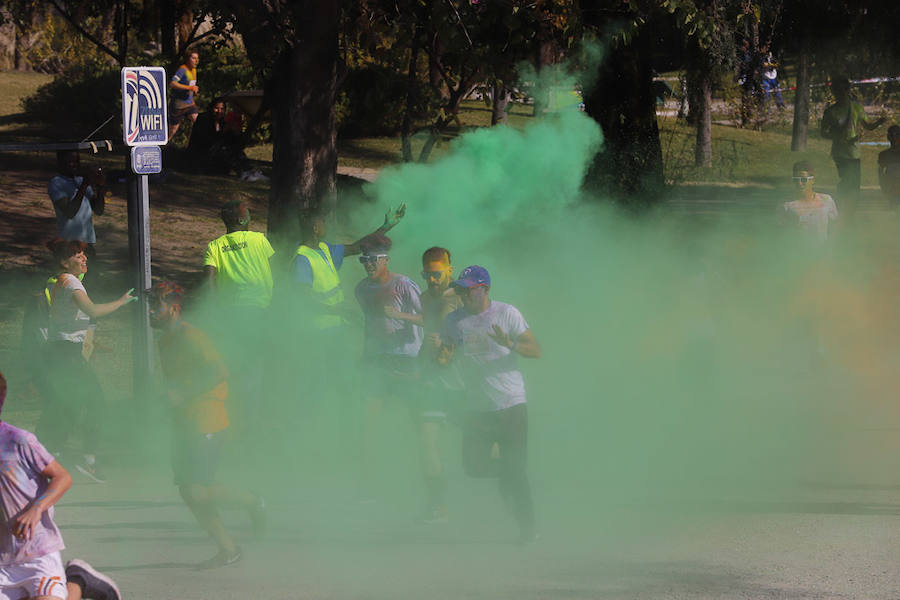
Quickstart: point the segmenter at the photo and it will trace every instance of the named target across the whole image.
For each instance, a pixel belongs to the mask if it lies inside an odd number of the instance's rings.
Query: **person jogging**
[[[422,343],[422,327],[396,317],[396,313],[421,315],[420,288],[407,276],[391,272],[388,268],[391,240],[383,235],[373,235],[362,242],[362,255],[358,258],[368,275],[355,287],[355,295],[365,319],[363,346],[363,367],[361,371],[366,381],[366,420],[363,425],[360,485],[360,496],[367,497],[371,494],[373,447],[372,437],[374,422],[386,401],[397,400],[407,403],[412,413],[419,409],[416,403],[420,392],[418,388],[418,356]]]
[[[212,568],[230,565],[242,559],[242,552],[225,529],[219,510],[223,505],[248,510],[256,534],[262,535],[265,524],[265,505],[262,498],[248,491],[218,484],[215,477],[224,435],[229,423],[225,404],[229,391],[229,373],[210,339],[201,331],[181,319],[183,288],[171,282],[160,282],[151,291],[151,324],[163,331],[159,341],[160,363],[165,376],[175,424],[174,480],[184,501],[199,522],[208,532],[220,550],[214,557],[200,564],[199,568]]]
[[[463,422],[463,463],[466,473],[475,477],[498,477],[501,496],[508,502],[518,523],[520,543],[529,543],[536,539],[533,504],[527,473],[527,413],[525,382],[518,365],[518,357],[540,358],[541,348],[521,313],[511,305],[489,299],[491,279],[487,269],[474,265],[466,268],[451,285],[461,297],[462,307],[448,315],[443,326],[438,360],[442,364],[458,363],[469,407]],[[492,458],[492,450],[495,444],[499,447],[499,459]]]
[[[71,475],[40,442],[34,434],[0,420],[0,490],[3,518],[0,528],[0,598],[5,600],[48,599],[73,600],[92,598],[98,600],[122,600],[114,581],[81,559],[70,560],[64,570],[60,552],[66,547],[54,519],[54,506],[72,485]],[[0,414],[6,398],[7,382],[0,372]]]
[[[448,516],[446,502],[446,481],[439,443],[441,427],[446,423],[449,411],[454,409],[451,398],[458,393],[460,386],[456,373],[438,367],[436,360],[440,344],[440,332],[446,317],[462,305],[460,297],[450,286],[453,271],[450,251],[445,248],[436,246],[426,250],[422,257],[422,276],[428,286],[420,297],[422,312],[417,314],[399,312],[392,307],[386,307],[388,317],[405,320],[424,329],[424,341],[419,354],[421,375],[421,406],[412,416],[417,422],[419,437],[419,450],[426,495],[425,506],[420,521],[427,524],[447,522]]]

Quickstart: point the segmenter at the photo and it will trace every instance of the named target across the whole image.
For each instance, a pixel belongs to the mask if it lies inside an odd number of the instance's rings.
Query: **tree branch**
[[[115,59],[117,63],[121,64],[119,55],[104,44],[98,39],[76,22],[70,13],[65,10],[58,4],[56,0],[49,0],[52,7],[56,9],[65,20],[79,33],[84,36],[101,50]]]
[[[182,48],[179,48],[179,52],[182,53],[193,43],[197,41],[199,38],[195,37],[197,32],[203,21],[206,15],[206,12],[202,12],[198,17],[194,18],[194,24],[191,31],[188,36]]]

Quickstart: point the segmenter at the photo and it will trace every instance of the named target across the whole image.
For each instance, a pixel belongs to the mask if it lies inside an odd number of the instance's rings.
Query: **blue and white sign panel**
[[[127,146],[134,146],[166,145],[168,139],[166,88],[166,73],[163,67],[124,67],[121,72],[123,124],[123,138]]]
[[[140,175],[159,174],[162,170],[162,153],[159,146],[139,146],[131,148],[131,166],[134,173]]]

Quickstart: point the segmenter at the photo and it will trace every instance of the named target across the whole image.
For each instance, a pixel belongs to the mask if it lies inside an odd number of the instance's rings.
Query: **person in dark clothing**
[[[234,127],[234,120],[228,121],[226,102],[221,98],[216,98],[210,105],[208,110],[200,114],[195,122],[187,150],[190,164],[202,173],[227,175],[233,172],[246,179],[246,174],[251,172],[249,160],[244,153],[241,138],[240,121]]]

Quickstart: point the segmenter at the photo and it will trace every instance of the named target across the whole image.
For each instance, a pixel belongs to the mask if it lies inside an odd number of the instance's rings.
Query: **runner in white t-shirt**
[[[0,421],[0,497],[0,504],[4,518],[0,523],[0,598],[6,600],[45,599],[79,600],[83,597],[120,600],[121,596],[114,582],[82,560],[71,560],[64,570],[60,553],[65,547],[61,534],[53,519],[53,507],[72,485],[71,475],[38,440],[34,434]],[[5,378],[0,372],[0,412],[5,401],[7,387]]]
[[[448,315],[444,323],[438,360],[442,364],[449,364],[452,359],[458,366],[470,406],[463,424],[463,462],[467,474],[477,477],[498,476],[501,496],[511,504],[520,529],[520,541],[527,544],[535,539],[533,505],[527,473],[527,417],[524,379],[518,365],[518,356],[540,358],[541,349],[523,316],[514,306],[489,299],[491,280],[487,270],[479,266],[470,266],[451,284],[460,296],[463,306]],[[499,461],[491,457],[495,444],[499,449]]]
[[[823,242],[827,239],[829,222],[838,220],[838,212],[836,206],[830,195],[813,192],[814,171],[812,165],[806,161],[800,161],[794,164],[792,181],[794,186],[795,199],[782,205],[778,210],[780,220],[789,222],[796,225],[801,229],[813,235],[818,242]]]

